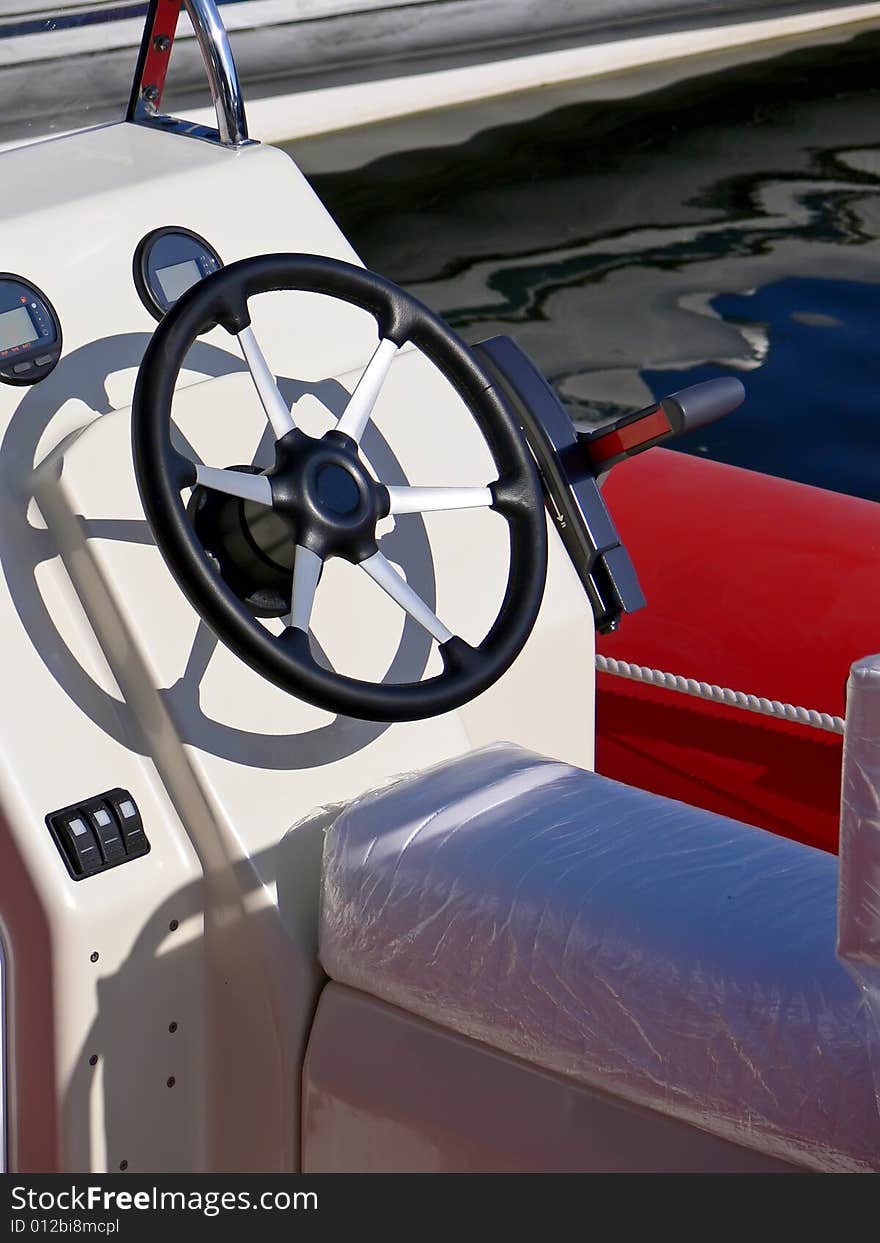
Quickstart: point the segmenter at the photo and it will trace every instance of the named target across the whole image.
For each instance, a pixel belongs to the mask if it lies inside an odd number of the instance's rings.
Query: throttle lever
[[[586,452],[596,474],[604,473],[620,462],[667,440],[715,421],[739,407],[745,398],[745,388],[738,378],[725,376],[700,383],[666,396],[658,403],[622,417],[589,432],[578,432],[578,443]]]

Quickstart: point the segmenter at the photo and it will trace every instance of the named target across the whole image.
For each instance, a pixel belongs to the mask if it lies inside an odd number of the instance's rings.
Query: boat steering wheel
[[[491,686],[513,663],[531,633],[542,601],[547,567],[547,537],[541,488],[534,462],[519,425],[471,351],[451,327],[403,289],[364,269],[334,259],[306,254],[274,254],[242,260],[212,274],[186,292],[161,321],[144,354],[136,383],[132,419],[133,455],[138,488],[153,535],[182,591],[218,638],[259,674],[300,699],[336,714],[382,722],[418,720],[456,709]],[[419,348],[454,386],[478,425],[493,458],[499,478],[487,487],[395,487],[376,482],[361,458],[359,444],[392,361],[406,341]],[[370,312],[378,325],[379,343],[334,428],[318,439],[299,430],[253,335],[247,300],[261,293],[281,290],[305,291],[334,297]],[[381,553],[375,528],[384,516],[476,507],[491,507],[505,518],[509,529],[510,559],[505,595],[494,623],[477,647],[451,632]],[[322,565],[330,557],[343,557],[363,570],[436,640],[444,669],[433,678],[407,683],[368,682],[337,673],[316,660],[310,647],[309,625]],[[187,354],[198,337],[219,324],[238,338],[276,440],[274,465],[259,475],[195,464],[171,444],[171,410],[176,381]],[[282,633],[273,635],[223,579],[190,518],[181,493],[195,485],[270,509],[282,523],[294,549],[289,612]]]

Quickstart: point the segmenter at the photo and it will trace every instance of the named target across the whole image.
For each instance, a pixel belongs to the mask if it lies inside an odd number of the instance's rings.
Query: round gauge
[[[61,354],[62,334],[58,316],[48,299],[36,286],[19,276],[0,272],[0,382],[15,385],[32,385],[46,377],[55,367]]]
[[[152,231],[141,240],[135,251],[133,263],[133,276],[137,291],[145,307],[157,320],[161,320],[186,290],[224,265],[214,249],[201,237],[193,231],[177,226],[165,226]]]

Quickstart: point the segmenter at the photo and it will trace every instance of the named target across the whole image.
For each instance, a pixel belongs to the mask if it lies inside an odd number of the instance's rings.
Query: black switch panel
[[[80,880],[148,853],[150,847],[136,803],[128,791],[118,788],[49,814],[46,822],[72,878]]]

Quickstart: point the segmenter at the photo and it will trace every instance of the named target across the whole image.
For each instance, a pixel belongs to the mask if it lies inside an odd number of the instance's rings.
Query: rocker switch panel
[[[150,847],[136,803],[128,791],[118,788],[47,815],[46,822],[73,880],[81,880],[148,853]]]

